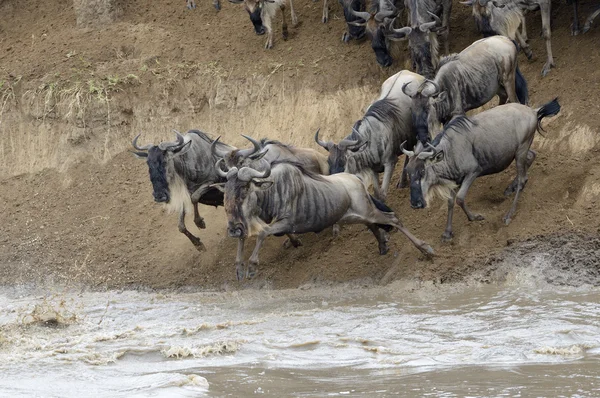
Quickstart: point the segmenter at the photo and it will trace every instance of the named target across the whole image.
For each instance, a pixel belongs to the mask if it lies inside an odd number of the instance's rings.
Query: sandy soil
[[[472,208],[485,214],[484,222],[470,223],[457,211],[454,222],[455,240],[449,245],[439,241],[445,224],[446,204],[439,201],[427,210],[411,210],[407,190],[392,190],[388,203],[416,235],[432,244],[439,255],[433,260],[424,259],[400,233],[392,233],[390,254],[379,257],[374,237],[362,226],[344,227],[339,238],[333,239],[329,231],[303,236],[303,248],[282,249],[283,238],[269,238],[262,251],[258,278],[238,284],[234,271],[235,241],[225,236],[223,209],[203,208],[207,230],[191,230],[203,239],[209,250],[200,254],[177,229],[176,215],[166,215],[152,200],[146,165],[125,151],[133,135],[142,130],[147,140],[171,139],[170,129],[199,128],[241,146],[240,130],[314,148],[311,130],[324,124],[330,137],[340,139],[377,93],[382,80],[404,67],[407,51],[401,44],[396,64],[387,70],[378,67],[368,43],[342,44],[343,15],[336,1],[330,7],[330,23],[320,23],[321,3],[296,2],[300,25],[290,29],[290,40],[281,40],[279,18],[275,24],[275,48],[263,50],[265,37],[255,36],[244,9],[226,2],[218,14],[209,2],[199,2],[196,11],[187,10],[183,1],[126,2],[112,22],[99,27],[77,27],[74,7],[69,0],[32,1],[0,1],[0,126],[3,140],[0,155],[0,284],[69,283],[101,288],[136,286],[163,287],[196,286],[221,289],[302,287],[308,284],[353,281],[368,284],[403,278],[451,282],[479,273],[484,281],[501,259],[529,261],[526,242],[535,239],[537,253],[588,239],[574,258],[567,249],[561,255],[589,268],[590,282],[597,285],[598,261],[579,261],[597,253],[597,236],[600,220],[596,214],[600,184],[599,137],[600,59],[600,28],[576,37],[569,36],[570,7],[556,1],[553,12],[553,51],[557,67],[543,80],[539,74],[546,57],[539,13],[527,14],[530,43],[538,58],[531,63],[520,55],[521,68],[528,81],[533,106],[559,96],[563,108],[560,115],[544,123],[547,133],[533,143],[539,154],[512,224],[506,228],[500,220],[511,204],[501,193],[515,174],[513,166],[501,174],[479,179],[467,197]],[[451,51],[458,51],[479,38],[469,12],[455,3],[451,24]],[[582,2],[582,16],[593,3]]]

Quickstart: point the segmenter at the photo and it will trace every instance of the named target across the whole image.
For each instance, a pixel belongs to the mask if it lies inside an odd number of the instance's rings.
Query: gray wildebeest
[[[265,49],[271,49],[273,45],[272,20],[278,9],[281,10],[282,20],[282,36],[285,41],[288,37],[288,29],[285,14],[285,7],[289,4],[291,15],[292,25],[296,26],[298,22],[293,6],[293,0],[229,0],[231,3],[238,4],[244,3],[244,7],[248,13],[257,35],[263,35],[266,31],[267,35],[267,40],[265,44]]]
[[[546,42],[547,60],[542,70],[542,76],[546,76],[550,69],[555,66],[552,54],[551,43],[551,0],[468,0],[462,4],[473,5],[473,13],[476,19],[481,15],[482,19],[479,27],[485,27],[482,33],[486,34],[485,29],[490,33],[504,35],[512,39],[518,40],[528,58],[532,58],[532,53],[527,44],[527,35],[524,15],[527,11],[540,10],[542,22],[542,34]],[[495,12],[491,10],[495,7],[505,9],[505,12]],[[518,30],[519,25],[523,25],[520,34]],[[522,12],[516,13],[517,9]]]
[[[417,72],[429,79],[433,79],[439,63],[438,42],[437,36],[440,35],[444,38],[445,52],[447,55],[449,51],[449,22],[452,4],[450,0],[406,0],[406,7],[409,11],[409,26],[398,29],[390,27],[387,31],[386,36],[392,40],[399,40],[408,39],[413,67]]]
[[[426,142],[429,137],[414,135],[411,113],[411,98],[402,91],[403,85],[410,84],[420,86],[424,81],[424,77],[415,73],[404,70],[388,78],[382,86],[380,97],[370,105],[362,119],[356,122],[353,127],[352,133],[337,144],[330,141],[326,142],[319,139],[319,130],[315,135],[315,141],[329,152],[328,160],[330,174],[345,172],[359,175],[367,186],[374,185],[375,197],[381,200],[385,199],[393,172],[399,156],[402,155],[401,144],[407,140],[411,149],[418,139]],[[380,172],[384,173],[381,189],[379,187],[378,176]],[[404,171],[401,182],[406,185],[406,175]]]
[[[261,159],[261,171],[251,167],[231,168],[224,172],[218,164],[216,168],[223,177],[228,179],[223,188],[225,192],[225,208],[228,219],[228,235],[239,239],[235,265],[238,281],[244,277],[243,249],[245,240],[250,236],[257,235],[256,245],[249,260],[247,273],[248,277],[254,276],[259,262],[258,253],[266,237],[270,235],[317,233],[335,224],[366,224],[378,241],[380,255],[388,252],[386,232],[396,227],[403,232],[420,251],[427,255],[433,255],[433,250],[428,244],[412,235],[386,205],[370,196],[366,188],[358,177],[347,173],[325,176],[309,172],[297,163],[277,161],[271,164]]]
[[[392,3],[391,0],[374,0],[371,5],[370,11],[357,11],[354,9],[357,5],[354,1],[344,0],[343,5],[348,26],[364,27],[367,35],[371,40],[371,47],[375,53],[377,62],[384,67],[388,67],[392,65],[393,61],[391,54],[391,44],[386,34],[393,23],[393,18],[397,16],[399,12],[397,5],[400,4],[400,11],[403,7],[401,1],[397,0],[399,3]],[[354,16],[353,21],[348,21],[348,16]],[[345,41],[346,36],[342,38]]]
[[[469,119],[465,116],[459,116],[446,125],[443,131],[425,148],[419,143],[414,151],[406,151],[406,155],[411,158],[407,167],[410,177],[410,200],[412,208],[423,208],[427,206],[433,193],[438,193],[448,199],[448,215],[446,229],[442,236],[442,240],[450,240],[452,236],[452,219],[455,200],[463,210],[470,221],[484,220],[483,216],[472,212],[465,204],[465,198],[469,188],[477,177],[498,173],[506,169],[515,159],[517,174],[515,179],[503,193],[507,196],[516,191],[511,208],[504,217],[505,224],[509,224],[515,212],[519,195],[528,181],[527,172],[535,158],[535,152],[529,149],[537,131],[541,131],[541,120],[546,117],[556,115],[560,110],[559,102],[555,99],[536,110],[522,104],[505,104],[480,113]]]
[[[420,85],[410,84],[403,86],[404,93],[412,98],[411,106],[413,121],[413,127],[419,136],[430,136],[430,133],[436,130],[438,123],[445,124],[455,116],[461,115],[472,109],[482,106],[498,95],[502,105],[508,101],[527,104],[528,100],[527,84],[517,66],[517,48],[509,38],[502,36],[492,36],[475,42],[460,53],[443,58],[434,80],[427,80]]]
[[[135,137],[132,144],[137,151],[133,152],[137,157],[146,159],[149,170],[150,179],[153,186],[153,195],[155,201],[166,205],[168,211],[177,211],[179,215],[179,231],[186,235],[198,250],[206,250],[200,239],[187,230],[185,223],[185,215],[191,211],[190,207],[193,207],[195,225],[201,229],[205,229],[205,222],[198,212],[198,203],[217,207],[223,205],[223,193],[210,185],[225,181],[217,174],[214,164],[219,159],[211,153],[211,146],[214,142],[204,133],[197,130],[191,130],[184,136],[177,132],[177,142],[164,142],[157,145],[149,144],[142,147],[138,146],[137,141],[140,135]],[[219,151],[231,150],[235,148],[222,143],[218,143]]]

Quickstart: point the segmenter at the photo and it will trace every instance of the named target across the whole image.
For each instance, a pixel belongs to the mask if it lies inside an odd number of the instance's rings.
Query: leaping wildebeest
[[[187,134],[183,135],[176,131],[177,140],[173,142],[163,142],[157,145],[149,144],[141,147],[137,144],[140,134],[134,138],[132,144],[136,150],[134,154],[138,157],[146,160],[149,170],[150,179],[153,186],[153,195],[156,202],[165,204],[168,211],[177,211],[179,215],[179,231],[186,235],[198,250],[205,250],[205,246],[198,237],[194,236],[185,226],[185,215],[191,211],[190,207],[193,206],[194,218],[195,225],[201,229],[205,228],[205,222],[198,212],[198,203],[217,207],[223,205],[223,193],[210,185],[224,181],[216,171],[214,166],[218,158],[212,154],[211,147],[213,141],[204,133],[198,130],[190,130]],[[236,148],[219,142],[216,146],[223,151],[230,151]]]
[[[353,127],[352,133],[337,144],[330,141],[326,142],[319,139],[319,130],[315,135],[315,141],[329,152],[328,160],[330,174],[345,172],[359,175],[366,182],[367,186],[374,185],[375,197],[381,200],[385,199],[393,172],[398,159],[402,155],[401,144],[407,140],[410,149],[418,139],[426,142],[429,137],[424,135],[417,136],[413,130],[413,125],[411,113],[411,98],[404,93],[402,87],[408,84],[419,86],[425,81],[424,77],[415,73],[404,70],[388,78],[382,86],[381,93],[378,99],[370,105],[362,119],[356,122]],[[381,189],[380,189],[377,175],[382,172],[384,173]],[[406,185],[406,175],[404,171],[401,182]]]
[[[259,251],[266,237],[270,235],[317,233],[335,224],[366,224],[378,241],[380,254],[384,254],[388,251],[386,231],[396,228],[403,232],[420,251],[427,255],[433,255],[433,249],[426,243],[418,239],[409,232],[386,205],[370,196],[361,180],[356,176],[346,173],[324,176],[307,171],[300,164],[281,161],[270,163],[261,158],[261,171],[251,167],[233,168],[223,171],[219,163],[216,167],[222,177],[228,179],[223,188],[225,193],[225,208],[228,219],[227,231],[230,237],[238,238],[238,247],[235,265],[238,281],[246,275],[254,277],[259,261]],[[244,272],[243,252],[245,239],[257,234],[256,245],[249,260],[247,273]]]
[[[462,208],[470,221],[484,220],[482,215],[474,213],[466,206],[465,199],[468,190],[477,177],[498,173],[506,169],[515,159],[517,174],[515,179],[503,193],[507,196],[516,191],[511,208],[504,217],[505,224],[509,224],[515,212],[519,195],[528,181],[527,172],[535,158],[535,152],[530,150],[535,133],[541,129],[541,122],[544,117],[556,115],[560,110],[559,100],[555,99],[536,110],[522,104],[505,104],[480,113],[468,119],[464,116],[459,116],[446,125],[441,133],[437,135],[433,142],[424,147],[419,143],[414,151],[404,151],[410,158],[407,168],[410,176],[410,202],[412,207],[418,209],[426,207],[435,191],[448,199],[448,215],[446,229],[442,236],[442,240],[449,240],[453,237],[452,226],[452,218],[455,201]]]
[[[267,40],[265,44],[265,49],[271,49],[273,45],[272,19],[276,14],[277,10],[281,10],[282,20],[282,36],[285,41],[288,37],[288,28],[285,13],[285,8],[289,5],[291,15],[292,25],[296,26],[298,22],[293,6],[293,0],[229,0],[231,3],[238,4],[244,3],[244,7],[248,13],[257,35],[262,35],[267,33]]]
[[[477,20],[478,14],[485,15],[489,15],[490,30],[495,30],[495,34],[499,34],[504,35],[512,39],[517,39],[524,50],[528,58],[532,57],[531,51],[526,43],[527,37],[524,14],[528,11],[540,10],[542,22],[542,35],[546,42],[547,60],[542,70],[542,76],[546,76],[550,69],[555,66],[552,54],[551,43],[551,0],[468,0],[462,3],[468,5],[473,5],[473,13]],[[505,8],[507,12],[492,12],[491,7]],[[519,9],[521,13],[520,17],[515,13],[515,9]],[[522,24],[522,30],[520,34],[517,30],[518,26]]]
[[[527,84],[518,67],[516,46],[509,38],[502,36],[492,36],[475,42],[458,54],[451,55],[442,59],[438,72],[433,80],[426,80],[420,85],[410,83],[403,86],[403,92],[413,100],[411,106],[413,121],[413,127],[420,136],[427,136],[434,131],[438,123],[445,124],[455,116],[462,115],[468,111],[482,106],[498,95],[501,103],[511,102],[527,104],[528,100]]]
[[[390,26],[386,33],[387,37],[392,40],[401,40],[408,39],[413,66],[416,72],[424,76],[429,79],[433,78],[438,67],[439,62],[438,45],[438,34],[444,38],[445,52],[447,55],[449,51],[449,36],[450,16],[452,4],[451,0],[406,0],[406,7],[409,11],[409,26],[396,29]]]

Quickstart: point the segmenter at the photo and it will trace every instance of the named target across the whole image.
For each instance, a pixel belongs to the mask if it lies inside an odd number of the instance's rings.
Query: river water
[[[99,293],[54,290],[53,294],[22,288],[4,288],[0,293],[0,397],[203,397],[286,396],[307,397],[344,396],[519,397],[523,396],[580,397],[600,396],[600,289],[591,287],[569,288],[530,283],[522,278],[498,285],[442,285],[396,282],[384,287],[359,288],[349,285],[278,291],[266,290],[208,293],[113,291]]]

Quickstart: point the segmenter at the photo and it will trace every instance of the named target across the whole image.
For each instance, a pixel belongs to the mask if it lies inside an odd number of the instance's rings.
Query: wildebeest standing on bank
[[[403,27],[399,29],[395,29],[390,26],[386,35],[390,40],[408,40],[414,70],[429,79],[433,78],[438,67],[439,62],[438,45],[438,33],[443,37],[445,48],[445,53],[448,54],[449,50],[449,22],[452,4],[451,0],[406,0],[406,6],[409,11],[409,26]]]
[[[285,41],[288,37],[288,29],[285,14],[285,7],[289,4],[291,15],[292,25],[297,26],[297,18],[293,6],[293,0],[229,0],[231,3],[238,4],[244,3],[244,7],[248,13],[257,35],[263,35],[266,30],[267,36],[267,40],[265,44],[265,49],[271,49],[273,45],[272,20],[278,9],[281,10],[282,22],[282,36]]]
[[[401,147],[402,142],[407,141],[411,149],[418,139],[412,128],[411,109],[411,98],[403,93],[402,88],[404,84],[413,84],[418,87],[425,80],[422,76],[412,72],[404,70],[387,79],[382,86],[380,98],[370,105],[362,119],[355,123],[351,134],[337,144],[320,140],[317,132],[315,136],[315,141],[329,152],[329,169],[331,174],[344,172],[360,175],[367,185],[373,184],[376,198],[384,201],[390,182],[398,157],[402,154]],[[378,174],[384,171],[383,182],[379,189]],[[428,137],[424,136],[418,136],[421,141],[426,142]],[[406,183],[406,176],[403,172],[402,182]]]
[[[426,80],[422,85],[410,84],[403,86],[404,93],[412,98],[411,106],[413,121],[413,127],[419,136],[429,136],[439,123],[445,124],[455,116],[464,114],[470,110],[482,106],[498,95],[501,105],[508,101],[527,104],[528,100],[527,84],[517,66],[517,48],[511,40],[503,36],[493,36],[488,38],[478,40],[458,54],[451,55],[443,59],[434,80]]]
[[[153,194],[155,202],[164,203],[168,210],[179,212],[179,231],[186,235],[198,250],[206,250],[200,239],[187,230],[185,223],[185,215],[191,211],[190,206],[193,206],[195,224],[198,228],[205,229],[205,222],[198,212],[198,203],[217,207],[223,205],[223,193],[210,185],[224,181],[216,172],[214,165],[218,159],[211,153],[211,145],[213,141],[203,132],[196,130],[191,130],[184,136],[177,132],[177,142],[164,142],[157,145],[149,144],[140,148],[137,144],[139,135],[134,138],[132,145],[138,151],[133,153],[138,157],[146,159],[153,188]],[[223,143],[217,143],[220,151],[236,149]]]
[[[366,188],[358,177],[347,173],[324,176],[307,171],[299,164],[278,161],[270,164],[262,159],[262,172],[250,167],[234,168],[224,171],[217,167],[222,176],[227,178],[224,188],[225,194],[225,207],[228,219],[228,235],[239,239],[235,266],[238,279],[242,279],[244,275],[243,250],[245,239],[257,234],[256,244],[248,263],[248,276],[252,278],[259,263],[258,253],[266,237],[270,235],[299,234],[310,232],[319,232],[337,223],[366,224],[378,240],[380,254],[388,253],[387,236],[381,229],[388,231],[395,227],[404,233],[419,250],[427,255],[433,255],[433,249],[426,243],[413,236],[401,223],[389,208],[369,195]]]
[[[465,197],[471,185],[477,177],[498,173],[504,170],[515,160],[518,175],[505,191],[507,196],[516,191],[515,197],[510,209],[503,219],[507,225],[515,213],[518,198],[528,180],[527,172],[535,158],[535,153],[529,149],[534,138],[535,132],[541,129],[541,121],[544,117],[556,115],[560,110],[559,102],[555,99],[536,110],[520,104],[510,104],[502,105],[480,113],[469,119],[464,116],[459,116],[446,125],[444,129],[426,149],[419,143],[413,152],[405,151],[406,155],[411,158],[407,167],[411,179],[410,190],[410,200],[412,208],[423,208],[427,206],[433,193],[436,189],[448,198],[448,215],[446,229],[442,236],[442,240],[450,240],[452,236],[452,218],[455,201],[460,205],[470,221],[483,220],[483,216],[470,211],[465,202]],[[454,193],[457,186],[458,192]]]

